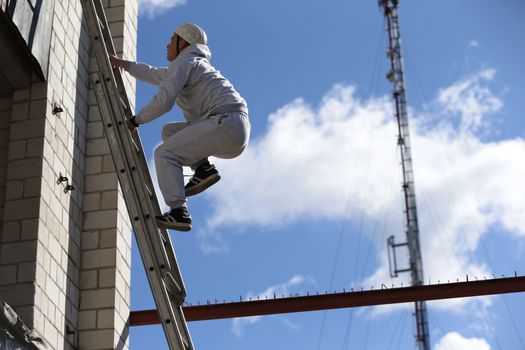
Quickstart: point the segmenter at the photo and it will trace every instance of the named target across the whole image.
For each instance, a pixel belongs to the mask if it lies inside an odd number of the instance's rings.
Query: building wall
[[[9,134],[12,109],[12,96],[0,98],[0,233],[3,233],[3,211],[5,204],[6,184],[7,170],[8,154]],[[3,270],[0,269],[0,275],[2,275]],[[0,243],[2,238],[0,234]]]
[[[90,57],[90,42],[80,0],[55,1],[47,82],[42,82],[36,75],[30,88],[14,91],[12,96],[0,100],[0,296],[14,308],[25,323],[41,334],[53,349],[128,349],[126,324],[129,314],[130,286],[131,229],[93,93],[89,88],[89,71],[97,69],[94,58]],[[137,12],[137,0],[106,0],[107,14],[118,51],[124,51],[128,59],[135,59]],[[134,81],[126,77],[128,93],[134,104]],[[55,105],[61,106],[63,112],[53,115]],[[73,185],[75,190],[64,192],[66,184]],[[57,184],[60,175],[69,179]]]
[[[42,174],[42,147],[45,119],[40,112],[42,96],[45,100],[45,91],[37,90],[36,86],[33,92],[34,101],[31,101],[31,89],[17,91],[13,94],[10,114],[9,119],[9,127],[7,137],[4,141],[7,145],[7,161],[5,175],[5,193],[0,253],[0,268],[4,273],[0,274],[0,292],[5,300],[9,303],[17,306],[17,312],[32,325],[37,287],[35,279],[38,240],[39,233],[40,185]],[[40,88],[46,85],[41,83]]]

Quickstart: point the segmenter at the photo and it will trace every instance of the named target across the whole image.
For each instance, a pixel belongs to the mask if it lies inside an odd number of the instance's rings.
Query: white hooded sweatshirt
[[[211,53],[207,45],[193,44],[186,48],[171,62],[167,68],[156,68],[143,63],[130,62],[124,67],[131,75],[140,80],[158,86],[159,90],[149,103],[137,113],[135,121],[140,124],[148,122],[170,111],[175,103],[182,109],[185,119],[189,122],[205,119],[213,115],[221,113],[241,112],[248,113],[247,104],[226,78],[210,64]]]

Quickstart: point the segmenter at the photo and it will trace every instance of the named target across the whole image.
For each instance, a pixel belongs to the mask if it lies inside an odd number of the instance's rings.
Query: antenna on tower
[[[399,272],[411,272],[412,285],[420,285],[424,280],[422,258],[420,248],[419,233],[413,169],[409,133],[406,94],[405,90],[398,16],[398,8],[399,0],[379,0],[379,6],[383,9],[386,20],[389,39],[389,46],[387,52],[391,66],[386,78],[392,83],[392,93],[394,101],[395,113],[398,125],[398,145],[400,150],[403,179],[402,187],[404,195],[404,210],[406,226],[406,242],[395,244],[393,235],[388,239],[389,257],[393,257],[393,267],[391,263],[391,276],[396,277]],[[425,301],[415,301],[416,332],[416,343],[419,350],[430,350],[427,309]],[[395,249],[406,245],[409,255],[409,267],[405,269],[398,269]]]

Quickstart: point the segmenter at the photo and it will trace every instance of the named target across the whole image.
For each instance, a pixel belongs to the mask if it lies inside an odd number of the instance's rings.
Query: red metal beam
[[[521,292],[525,292],[525,277],[514,277],[488,280],[452,283],[433,285],[398,288],[387,288],[376,290],[368,290],[352,292],[268,299],[251,301],[224,303],[182,307],[187,321],[197,321],[230,318],[310,311],[388,304],[432,300]],[[158,324],[160,321],[156,310],[131,311],[129,322],[130,326],[136,326]]]

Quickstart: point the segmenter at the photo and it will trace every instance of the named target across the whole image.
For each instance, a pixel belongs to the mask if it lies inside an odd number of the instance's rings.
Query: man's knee
[[[167,151],[165,147],[164,146],[163,148],[164,144],[160,144],[154,151],[154,158],[157,159],[162,159],[167,157]]]
[[[183,158],[179,155],[172,149],[167,148],[165,143],[164,143],[160,145],[154,150],[154,158],[156,161],[167,160],[174,162],[182,166],[184,162]]]
[[[163,142],[165,142],[171,135],[173,133],[168,126],[169,125],[164,125],[161,132],[161,137]]]
[[[181,122],[176,122],[174,123],[170,123],[166,124],[162,127],[161,136],[161,137],[164,143],[169,137],[182,130],[188,124]]]

